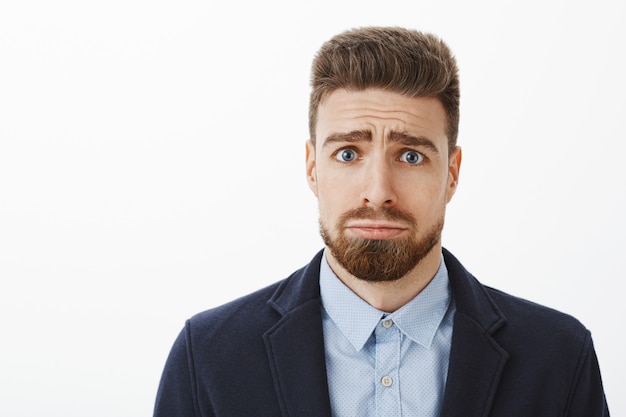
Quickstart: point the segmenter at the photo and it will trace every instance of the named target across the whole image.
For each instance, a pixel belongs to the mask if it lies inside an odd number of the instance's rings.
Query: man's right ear
[[[310,139],[306,143],[306,176],[309,187],[312,191],[317,198],[317,184],[316,169],[315,150],[315,146]]]

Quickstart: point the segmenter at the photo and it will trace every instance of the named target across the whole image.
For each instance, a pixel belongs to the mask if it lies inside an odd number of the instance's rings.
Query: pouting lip
[[[384,240],[397,238],[407,232],[407,227],[401,227],[397,225],[392,225],[388,223],[381,224],[369,222],[365,223],[358,222],[352,224],[345,229],[348,235],[370,240]]]
[[[346,229],[352,229],[350,228],[359,229],[399,229],[404,230],[408,228],[406,224],[402,224],[386,221],[360,220],[353,220],[348,222],[345,226]]]

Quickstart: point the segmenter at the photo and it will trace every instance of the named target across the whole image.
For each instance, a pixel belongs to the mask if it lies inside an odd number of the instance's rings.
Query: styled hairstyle
[[[404,28],[394,27],[364,27],[349,30],[335,36],[323,44],[313,60],[311,74],[311,91],[309,107],[309,129],[312,142],[315,143],[315,130],[319,105],[329,94],[338,89],[360,91],[370,88],[381,88],[411,97],[436,97],[442,104],[447,116],[447,125],[446,132],[450,151],[455,147],[458,133],[460,92],[456,60],[447,45],[434,35]]]

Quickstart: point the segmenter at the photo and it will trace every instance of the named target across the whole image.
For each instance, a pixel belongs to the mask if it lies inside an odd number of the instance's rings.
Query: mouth
[[[369,221],[367,222],[354,222],[346,225],[345,230],[351,235],[365,239],[374,240],[383,240],[395,238],[402,234],[407,230],[407,226],[390,223],[377,223]]]

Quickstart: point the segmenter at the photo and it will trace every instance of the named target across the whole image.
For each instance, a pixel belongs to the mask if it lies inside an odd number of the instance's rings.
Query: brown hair
[[[435,97],[439,99],[447,113],[448,125],[446,131],[450,150],[455,147],[458,132],[460,91],[456,61],[447,45],[434,35],[414,30],[396,27],[365,27],[346,31],[335,36],[323,44],[313,60],[311,75],[311,90],[309,110],[309,127],[311,139],[315,144],[315,129],[317,122],[318,107],[327,95],[339,88],[358,91],[370,88],[381,88],[400,93],[410,97]]]

